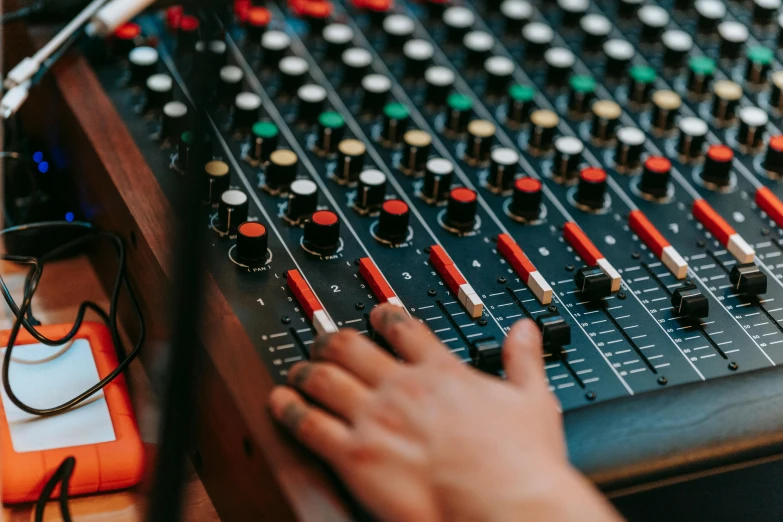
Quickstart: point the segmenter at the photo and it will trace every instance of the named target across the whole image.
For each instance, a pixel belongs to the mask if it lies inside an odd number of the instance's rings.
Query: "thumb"
[[[542,343],[542,337],[538,327],[532,320],[523,320],[514,324],[504,344],[502,352],[504,367],[508,381],[518,387],[547,386],[546,374],[544,366]]]

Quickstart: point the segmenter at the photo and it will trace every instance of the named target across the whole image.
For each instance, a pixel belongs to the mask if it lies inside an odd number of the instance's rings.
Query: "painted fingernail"
[[[296,388],[301,388],[302,384],[306,381],[312,371],[313,367],[312,363],[302,362],[294,366],[289,373],[288,380],[291,385]]]
[[[300,424],[307,412],[303,406],[294,402],[292,402],[286,405],[279,420],[281,424],[293,433],[297,432]]]
[[[384,308],[381,313],[379,320],[379,327],[382,328],[387,327],[400,322],[402,322],[406,319],[405,315],[396,307],[390,306]]]
[[[310,347],[310,356],[312,359],[316,359],[320,357],[323,353],[327,345],[328,345],[333,334],[323,334],[316,337]]]

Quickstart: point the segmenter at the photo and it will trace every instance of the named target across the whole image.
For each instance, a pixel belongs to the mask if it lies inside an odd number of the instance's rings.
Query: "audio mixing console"
[[[165,192],[172,198],[180,186],[193,148],[211,147],[214,159],[203,167],[204,226],[210,229],[207,266],[274,378],[282,383],[290,366],[306,357],[314,335],[350,326],[374,338],[367,316],[374,305],[390,301],[428,325],[456,355],[485,372],[500,374],[500,349],[509,327],[523,317],[535,319],[544,333],[547,377],[569,420],[569,412],[611,411],[613,399],[641,395],[675,397],[680,386],[731,376],[736,382],[753,382],[739,376],[783,363],[783,184],[783,68],[778,50],[783,31],[776,1],[755,0],[752,6],[715,0],[679,1],[604,0],[423,2],[296,0],[286,3],[236,1],[230,12],[215,13],[220,30],[211,31],[180,6],[142,16],[119,30],[108,48],[88,47],[98,77]],[[210,139],[198,144],[189,131],[194,81],[206,77],[210,83]],[[601,472],[601,463],[579,453],[578,432],[569,431],[569,444],[578,464]],[[193,67],[198,52],[207,55],[208,70]],[[619,451],[623,440],[589,442]]]

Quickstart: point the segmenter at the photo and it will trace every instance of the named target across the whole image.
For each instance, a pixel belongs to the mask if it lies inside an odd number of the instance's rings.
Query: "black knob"
[[[200,23],[197,17],[189,15],[183,15],[178,23],[177,32],[177,50],[182,53],[189,53],[194,51],[197,40],[198,41],[200,29]]]
[[[711,145],[707,152],[704,166],[699,177],[706,183],[721,188],[729,186],[731,182],[732,165],[734,157],[733,151],[727,145]]]
[[[421,39],[414,39],[406,42],[403,47],[403,52],[406,64],[405,71],[407,77],[418,78],[422,75],[432,59],[434,52],[433,46],[425,40]]]
[[[325,111],[318,116],[318,135],[315,146],[317,151],[324,155],[329,155],[333,154],[337,151],[338,143],[342,140],[345,130],[345,120],[338,112],[332,111]]]
[[[447,29],[447,36],[448,40],[454,43],[461,42],[465,34],[471,29],[475,22],[475,16],[471,10],[465,7],[459,6],[454,6],[446,9],[443,13],[442,19]]]
[[[680,30],[667,30],[662,34],[661,39],[665,48],[663,61],[665,67],[675,70],[679,70],[693,47],[693,38],[687,32]]]
[[[391,81],[388,77],[378,74],[369,74],[363,78],[361,83],[363,92],[362,105],[362,112],[369,114],[377,114],[378,107],[382,107],[386,104],[391,88]]]
[[[343,78],[343,85],[349,86],[358,84],[361,80],[368,72],[372,63],[372,56],[370,52],[362,48],[355,47],[347,49],[343,52],[341,57],[344,71]]]
[[[664,8],[657,6],[647,5],[640,8],[637,15],[642,25],[640,39],[646,43],[655,43],[659,41],[664,28],[668,25],[670,17],[668,12]]]
[[[601,15],[595,14],[589,14],[581,18],[579,24],[584,35],[583,44],[583,48],[588,52],[595,52],[599,51],[610,33],[612,28],[612,24],[609,19]]]
[[[514,190],[510,209],[513,215],[528,221],[536,220],[540,216],[542,199],[542,184],[539,180],[529,177],[522,177],[514,180]]]
[[[558,0],[557,3],[562,13],[561,19],[564,26],[569,27],[574,27],[586,13],[589,6],[589,2],[582,0]]]
[[[490,55],[495,43],[495,39],[490,33],[482,31],[471,31],[464,36],[463,41],[463,45],[466,50],[466,64],[470,67],[477,68],[482,66]]]
[[[533,14],[533,7],[527,0],[504,0],[500,6],[500,12],[504,20],[506,33],[510,35],[517,35],[524,25],[529,22]]]
[[[623,127],[617,130],[617,145],[615,151],[615,168],[621,172],[627,172],[635,170],[640,166],[640,162],[643,146],[646,140],[646,133],[635,127]]]
[[[477,207],[477,193],[470,189],[463,187],[457,187],[450,190],[447,210],[446,221],[447,225],[461,232],[472,230],[475,224]]]
[[[354,31],[348,25],[340,23],[332,23],[325,26],[322,32],[322,36],[326,44],[326,56],[331,60],[335,60],[340,58],[344,51],[348,49],[354,37]]]
[[[241,93],[243,85],[244,75],[243,71],[239,67],[232,65],[226,65],[220,69],[219,76],[220,81],[218,85],[218,97],[220,102],[228,104],[235,100],[237,95]]]
[[[651,122],[654,129],[661,133],[668,133],[674,129],[675,120],[682,105],[682,99],[676,92],[669,90],[659,90],[654,92],[652,97],[653,107],[651,118]]]
[[[581,170],[579,177],[579,182],[575,198],[578,203],[593,210],[602,209],[605,205],[605,198],[607,182],[607,173],[602,169],[594,167],[588,167]]]
[[[554,38],[554,32],[548,25],[538,22],[532,22],[525,25],[522,29],[522,36],[525,43],[525,52],[524,56],[527,61],[536,61],[541,59],[544,53],[550,46]]]
[[[340,240],[340,221],[338,216],[335,212],[328,210],[320,210],[313,213],[305,223],[304,230],[304,241],[307,246],[314,249],[319,252],[329,252],[334,250],[339,246]]]
[[[201,134],[201,143],[196,143],[194,134],[190,131],[186,131],[181,134],[177,147],[176,167],[182,172],[189,172],[191,165],[196,166],[200,162],[205,162],[212,159],[212,144],[210,134]]]
[[[235,97],[233,127],[236,130],[249,130],[259,117],[262,101],[260,97],[256,94],[251,92],[242,92]]]
[[[595,90],[596,82],[591,76],[581,75],[572,75],[569,80],[570,91],[568,105],[569,115],[574,119],[583,119],[588,113],[595,98]]]
[[[743,95],[742,87],[738,84],[729,80],[721,80],[714,83],[713,90],[712,114],[715,119],[715,123],[720,126],[729,125],[733,123],[736,117],[736,112],[739,102]]]
[[[277,147],[279,139],[279,129],[272,121],[260,121],[253,124],[251,131],[250,143],[250,147],[248,151],[248,159],[255,164],[260,164],[269,160],[271,154]]]
[[[297,97],[299,106],[297,116],[298,121],[307,125],[311,125],[315,123],[323,111],[324,107],[324,103],[327,97],[327,93],[325,88],[316,84],[304,84],[297,91]]]
[[[589,301],[597,301],[610,296],[612,293],[612,280],[599,266],[581,267],[576,273],[574,279],[577,287],[581,294],[583,299]]]
[[[406,132],[403,138],[404,144],[400,167],[402,171],[408,174],[414,174],[422,172],[427,159],[432,141],[432,136],[428,133],[422,130],[414,129]]]
[[[669,183],[671,172],[671,162],[666,158],[659,156],[650,156],[645,161],[642,175],[638,187],[643,194],[652,198],[662,198],[667,196],[670,187]]]
[[[510,87],[508,91],[508,101],[506,119],[508,125],[516,127],[525,124],[529,122],[530,115],[535,105],[534,101],[536,92],[534,88],[527,85],[515,84]]]
[[[291,43],[290,37],[284,32],[277,30],[272,30],[264,33],[261,39],[262,62],[265,67],[274,67],[279,65],[282,58],[290,47]]]
[[[674,309],[673,312],[677,316],[686,318],[688,320],[698,320],[709,316],[709,300],[700,291],[695,285],[683,285],[675,290],[672,295],[671,302]]]
[[[753,22],[761,26],[770,24],[773,20],[775,15],[781,7],[781,0],[754,0],[753,18]]]
[[[582,161],[582,154],[584,150],[584,144],[577,138],[570,136],[561,136],[556,139],[554,143],[555,151],[555,156],[553,164],[553,174],[562,182],[568,182],[574,178]]]
[[[431,66],[425,70],[424,78],[427,85],[426,92],[426,102],[435,106],[439,107],[446,103],[446,99],[453,87],[456,78],[454,73],[451,69],[441,66]]]
[[[747,41],[749,36],[749,32],[747,27],[741,23],[733,21],[723,21],[718,26],[718,32],[721,38],[720,53],[722,58],[731,60],[739,58],[743,47]]]
[[[510,189],[516,176],[520,159],[519,153],[512,149],[503,147],[499,147],[492,150],[490,156],[490,171],[487,179],[487,183],[490,188],[500,192]]]
[[[258,6],[253,6],[248,9],[245,21],[245,26],[247,33],[248,40],[255,43],[259,43],[271,20],[271,14],[266,8]]]
[[[183,132],[187,131],[189,126],[188,109],[184,103],[177,101],[173,101],[165,104],[162,111],[161,124],[161,139],[177,143]]]
[[[384,125],[382,131],[382,138],[387,146],[396,146],[401,142],[402,138],[406,131],[410,120],[410,113],[407,107],[400,103],[395,102],[387,104],[384,108]]]
[[[766,293],[767,289],[767,275],[760,271],[758,266],[752,263],[737,264],[733,267],[730,273],[730,280],[733,286],[740,294],[756,296]]]
[[[279,90],[279,94],[286,95],[294,92],[305,83],[309,70],[309,66],[306,60],[297,56],[287,56],[280,60],[278,66],[281,76],[281,85]]]
[[[156,72],[159,56],[158,51],[152,47],[144,46],[140,46],[131,50],[128,56],[131,74],[130,79],[131,84],[141,86],[145,85],[148,78]]]
[[[486,91],[487,95],[497,96],[503,94],[506,90],[512,78],[516,66],[513,61],[503,56],[494,56],[487,59],[484,63],[484,68],[487,76]]]
[[[701,99],[708,94],[711,82],[712,82],[716,65],[713,59],[706,56],[694,56],[689,59],[689,67],[688,90],[689,94],[697,99]]]
[[[491,149],[495,138],[496,128],[494,124],[486,120],[477,119],[470,122],[467,127],[467,138],[465,152],[465,160],[469,163],[475,165],[485,164],[489,159]]]
[[[415,27],[415,22],[408,16],[397,14],[393,14],[386,17],[383,23],[383,29],[386,34],[387,49],[393,51],[399,51],[408,40],[412,38]]]
[[[286,191],[296,178],[299,160],[297,154],[290,150],[286,149],[279,149],[272,152],[269,157],[269,162],[265,168],[265,178],[264,185],[273,192]]]
[[[467,130],[467,126],[473,114],[473,100],[469,96],[459,93],[452,93],[447,99],[446,118],[444,124],[444,130],[451,135],[459,135],[463,133]]]
[[[678,124],[680,135],[677,149],[681,157],[686,163],[693,160],[699,160],[702,156],[704,146],[709,129],[707,123],[702,119],[695,117],[684,117],[679,120]]]
[[[640,6],[644,3],[644,0],[619,0],[618,5],[618,13],[620,17],[625,19],[637,17],[636,16]]]
[[[775,135],[770,138],[767,148],[767,150],[764,161],[764,168],[776,178],[783,176],[783,135]]]
[[[615,138],[615,134],[622,112],[620,105],[611,100],[599,100],[592,104],[592,110],[593,116],[591,128],[591,135],[595,142],[600,145],[607,145],[612,143]]]
[[[410,211],[408,206],[404,201],[397,199],[387,200],[381,205],[381,209],[378,224],[377,234],[383,240],[393,243],[401,243],[407,238],[410,215]]]
[[[656,71],[651,67],[643,65],[634,65],[629,72],[630,82],[629,80],[628,96],[629,100],[637,106],[641,106],[646,105],[649,101],[652,90],[657,77]]]
[[[697,26],[700,33],[709,35],[714,34],[720,22],[726,15],[726,8],[723,2],[715,0],[696,0],[694,5],[698,15],[698,19]]]
[[[146,100],[145,111],[160,110],[167,103],[171,101],[173,97],[173,80],[168,74],[153,74],[147,78],[146,85]]]
[[[112,54],[118,58],[124,58],[128,56],[130,52],[135,48],[137,41],[141,35],[141,29],[139,25],[131,21],[120,26],[114,31],[112,43]]]
[[[221,226],[224,231],[231,234],[235,233],[239,224],[247,220],[248,214],[248,197],[242,190],[230,189],[221,194],[218,209],[218,218]]]
[[[551,148],[556,128],[559,123],[559,117],[555,112],[545,109],[537,109],[530,113],[530,118],[531,126],[528,147],[531,152],[540,154],[548,152]]]
[[[238,261],[249,264],[256,264],[264,261],[267,257],[268,239],[267,228],[261,223],[254,221],[246,221],[239,225],[237,232],[236,253]]]
[[[738,114],[740,122],[737,139],[741,146],[748,151],[753,151],[757,150],[763,145],[763,141],[769,119],[767,112],[757,107],[747,106],[739,109]]]
[[[371,212],[376,210],[385,201],[387,179],[385,174],[379,170],[375,169],[366,169],[359,176],[359,181],[355,203],[355,207],[362,212]]]
[[[624,77],[631,61],[635,53],[635,49],[628,41],[620,39],[610,39],[604,43],[603,48],[604,55],[606,56],[606,63],[605,70],[607,78],[616,80]]]
[[[759,46],[749,47],[747,54],[747,62],[745,74],[746,83],[756,89],[760,89],[766,85],[774,60],[774,52],[768,48]]]
[[[575,62],[575,56],[571,51],[563,47],[553,47],[544,52],[544,60],[547,66],[547,71],[546,82],[549,87],[560,88],[565,84],[566,80],[570,74]]]
[[[450,189],[454,169],[454,165],[448,160],[441,158],[431,158],[426,162],[425,175],[422,191],[423,198],[430,203],[436,203],[447,199]]]
[[[334,173],[335,179],[344,184],[348,184],[357,180],[363,168],[366,154],[366,145],[357,139],[344,139],[338,145],[338,159],[336,169]]]
[[[221,195],[229,189],[230,177],[230,173],[228,165],[222,161],[210,161],[204,166],[206,185],[205,189],[206,201],[210,203],[217,203]]]
[[[771,90],[769,102],[772,107],[779,112],[783,112],[783,71],[775,71],[771,76],[772,89]]]
[[[288,195],[288,202],[285,217],[290,221],[295,223],[299,222],[302,218],[310,215],[316,210],[318,199],[318,187],[314,182],[308,179],[297,179],[290,184]]]

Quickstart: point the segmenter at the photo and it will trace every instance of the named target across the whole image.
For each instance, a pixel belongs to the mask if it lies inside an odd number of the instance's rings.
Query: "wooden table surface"
[[[44,324],[70,323],[74,320],[80,301],[89,299],[108,309],[108,299],[87,259],[81,256],[48,264],[33,303],[33,313]],[[120,492],[74,498],[70,502],[71,513],[74,521],[100,522],[104,521],[131,522],[143,520],[146,495],[143,490],[145,483],[133,489]],[[137,360],[130,365],[127,377],[143,441],[152,449],[158,433],[156,400],[144,370]],[[188,479],[186,487],[184,510],[182,520],[198,522],[219,520],[212,504],[196,473],[188,462]],[[0,271],[14,295],[19,299],[24,281],[25,269],[17,265],[0,262]],[[3,506],[4,521],[27,522],[33,520],[33,506],[29,505]],[[4,301],[0,298],[0,329],[8,329],[12,326],[13,316]],[[57,502],[50,502],[44,517],[46,521],[62,521]]]

